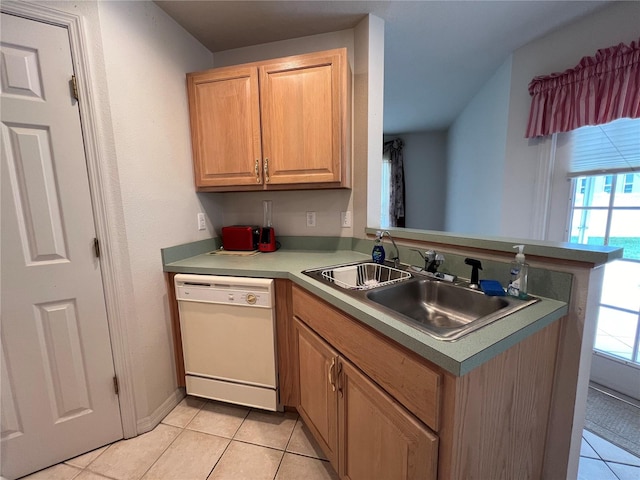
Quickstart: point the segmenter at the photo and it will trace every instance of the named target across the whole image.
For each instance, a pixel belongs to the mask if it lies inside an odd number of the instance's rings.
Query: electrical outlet
[[[206,229],[206,224],[205,217],[204,213],[198,213],[197,216],[198,226],[198,230],[201,231]]]
[[[307,227],[316,227],[316,212],[306,212],[306,221]]]
[[[351,211],[347,211],[345,212],[341,212],[341,227],[346,228],[351,227],[352,225],[352,220]]]

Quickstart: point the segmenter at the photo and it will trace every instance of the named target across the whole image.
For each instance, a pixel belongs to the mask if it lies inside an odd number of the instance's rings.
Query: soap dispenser
[[[385,252],[384,248],[382,244],[382,232],[377,230],[372,253],[372,262],[379,264],[384,264],[385,258]]]
[[[525,261],[525,256],[523,252],[524,248],[524,245],[517,245],[512,247],[519,250],[515,257],[515,260],[511,262],[510,268],[511,280],[508,286],[507,291],[508,295],[509,295],[523,299],[527,298],[528,265]]]

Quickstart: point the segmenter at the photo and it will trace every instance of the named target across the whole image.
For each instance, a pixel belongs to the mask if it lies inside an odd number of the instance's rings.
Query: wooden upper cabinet
[[[335,51],[325,54],[311,54],[261,66],[260,75],[263,148],[263,157],[268,166],[268,177],[265,182],[272,184],[325,183],[340,183],[344,174],[342,170],[343,126],[346,122],[342,117],[347,107],[341,105],[341,100],[346,97],[346,90],[343,91],[341,79],[346,68],[346,56]]]
[[[346,49],[326,51],[188,74],[187,79],[190,110],[196,188],[201,191],[238,191],[272,189],[350,188],[349,144],[348,140],[350,116],[349,73]]]
[[[187,79],[189,98],[195,180],[196,188],[205,190],[210,187],[251,186],[262,185],[262,164],[258,83],[258,73],[256,68],[248,67],[224,68],[194,74],[188,74]]]

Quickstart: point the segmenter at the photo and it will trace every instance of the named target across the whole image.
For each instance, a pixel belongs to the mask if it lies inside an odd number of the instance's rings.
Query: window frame
[[[600,211],[606,212],[607,216],[603,241],[603,245],[609,245],[611,234],[611,226],[613,213],[617,211],[640,211],[640,206],[615,206],[615,200],[616,194],[626,194],[632,192],[624,192],[624,186],[628,175],[635,176],[634,171],[612,174],[588,175],[571,178],[571,190],[567,234],[567,241],[572,243],[572,238],[574,217],[577,212]],[[636,315],[637,319],[635,340],[630,353],[630,358],[626,358],[615,355],[608,351],[597,349],[594,343],[594,351],[601,355],[640,369],[640,311],[632,310],[603,302],[602,297],[598,299],[598,311],[603,308],[622,313]],[[611,177],[609,200],[608,205],[604,206],[582,205],[575,205],[577,193],[583,194],[590,189],[593,190],[598,177],[603,177],[603,191],[605,191],[606,179]],[[640,259],[622,257],[618,262],[640,263]],[[622,188],[617,189],[618,176],[622,177],[623,183]],[[582,243],[581,239],[579,234],[577,243]],[[582,191],[584,182],[584,191]]]

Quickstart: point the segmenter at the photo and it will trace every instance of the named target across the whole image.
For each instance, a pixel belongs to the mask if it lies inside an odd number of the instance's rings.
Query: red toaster
[[[248,251],[257,250],[260,236],[260,229],[258,226],[238,225],[223,227],[222,230],[222,242],[224,250],[233,251]]]

